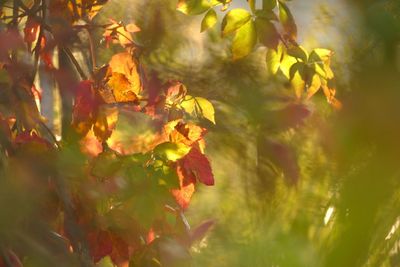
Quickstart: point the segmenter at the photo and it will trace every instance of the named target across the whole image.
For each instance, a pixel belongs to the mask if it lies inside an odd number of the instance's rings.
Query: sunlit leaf
[[[107,84],[111,89],[116,102],[132,102],[138,99],[138,98],[135,92],[136,87],[132,85],[130,81],[128,80],[124,74],[119,73],[115,72],[117,73],[113,73]]]
[[[212,122],[215,124],[215,111],[213,106],[211,102],[204,98],[200,97],[195,97],[188,95],[187,95],[181,103],[181,106],[187,113],[195,115],[199,115]]]
[[[217,15],[214,9],[210,9],[206,14],[202,21],[201,26],[201,32],[202,32],[208,29],[213,27],[217,22]]]
[[[180,143],[179,143],[166,142],[159,145],[154,149],[154,153],[168,160],[172,161],[176,161],[180,159],[186,155],[190,150],[190,147]]]
[[[306,82],[303,80],[302,76],[299,71],[296,71],[293,75],[292,80],[291,78],[291,83],[294,89],[295,93],[297,97],[297,98],[301,98],[302,95],[305,89]]]
[[[200,182],[206,185],[214,185],[214,177],[212,172],[210,163],[206,156],[199,151],[198,149],[194,148],[192,148],[188,154],[182,159],[184,168],[189,171],[191,171]]]
[[[311,82],[307,90],[307,98],[309,98],[313,96],[321,87],[321,79],[319,75],[318,74],[314,74],[312,77]]]
[[[266,56],[267,67],[269,71],[273,74],[275,74],[277,73],[279,69],[281,64],[281,60],[283,57],[283,47],[280,43],[280,45],[278,45],[276,49],[268,49]]]
[[[36,41],[39,35],[40,23],[38,23],[36,19],[32,16],[28,16],[27,22],[26,22],[24,30],[24,40],[28,45],[29,50],[31,50],[31,48],[32,44]]]
[[[296,39],[297,37],[297,27],[294,20],[293,16],[286,4],[281,1],[279,1],[279,15],[280,21],[287,34],[293,39]]]
[[[177,10],[185,14],[190,15],[197,15],[203,13],[208,10],[211,6],[210,2],[207,0],[179,0],[177,8]]]
[[[232,42],[232,52],[233,60],[236,60],[244,57],[251,53],[257,41],[257,35],[255,25],[253,21],[249,20],[246,24],[242,25],[236,32]]]
[[[304,48],[303,48],[300,46],[293,46],[287,50],[287,54],[298,59],[299,59],[304,62],[307,62],[308,58],[308,55]]]
[[[251,15],[247,10],[243,9],[233,9],[227,13],[223,19],[221,27],[222,36],[225,36],[236,31],[244,25],[251,19]]]
[[[109,107],[103,106],[105,107],[100,107],[98,111],[96,120],[94,123],[93,127],[93,131],[95,135],[99,140],[99,141],[104,142],[111,136],[113,130],[115,129],[118,118],[118,109],[115,107]]]

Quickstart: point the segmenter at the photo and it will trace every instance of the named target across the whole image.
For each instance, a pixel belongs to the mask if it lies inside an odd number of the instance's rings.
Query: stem
[[[87,80],[87,76],[86,75],[82,69],[78,62],[72,53],[70,49],[64,46],[60,48],[66,53],[66,54],[73,64],[81,77],[83,80]]]
[[[93,40],[92,36],[92,32],[91,30],[87,28],[89,43],[89,47],[90,55],[92,63],[92,72],[93,74],[97,66],[96,60],[95,49]]]

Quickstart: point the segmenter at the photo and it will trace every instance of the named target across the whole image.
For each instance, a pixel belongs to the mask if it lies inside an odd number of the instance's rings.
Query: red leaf
[[[208,220],[203,222],[195,228],[190,231],[190,240],[192,244],[196,241],[201,241],[205,236],[210,229],[215,223],[215,221],[213,220]]]
[[[40,25],[36,20],[34,17],[28,16],[28,17],[24,30],[24,41],[28,44],[29,50],[30,50],[32,43],[38,38]]]
[[[92,125],[95,121],[95,113],[97,112],[98,104],[99,104],[96,98],[96,96],[92,88],[93,82],[88,80],[80,82],[76,90],[75,101],[73,111],[73,125],[79,134],[86,135],[89,130],[90,130]]]
[[[113,249],[111,236],[110,233],[102,230],[101,230],[97,232],[92,232],[88,234],[88,240],[90,251],[90,253],[95,263],[99,261],[104,257],[112,253]]]
[[[177,189],[171,190],[172,195],[174,196],[179,206],[183,209],[187,209],[189,205],[192,196],[195,191],[195,186],[196,180],[194,175],[190,172],[189,172],[181,166],[180,161],[178,161],[177,169],[177,173],[179,178],[180,184],[180,189]]]
[[[210,163],[206,156],[200,152],[197,148],[192,148],[188,154],[183,158],[182,159],[183,166],[186,170],[187,171],[192,172],[199,181],[204,184],[209,186],[214,185],[214,178],[210,164]]]

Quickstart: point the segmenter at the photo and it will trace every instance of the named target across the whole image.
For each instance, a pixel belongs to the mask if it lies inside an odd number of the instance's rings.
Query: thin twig
[[[83,80],[87,80],[87,76],[86,75],[82,69],[78,62],[72,53],[70,49],[64,46],[60,48],[66,53],[66,54],[69,58],[75,67],[79,74]]]
[[[89,48],[90,54],[92,65],[92,72],[93,74],[97,66],[96,59],[94,43],[92,36],[92,32],[91,30],[87,28],[89,44]]]

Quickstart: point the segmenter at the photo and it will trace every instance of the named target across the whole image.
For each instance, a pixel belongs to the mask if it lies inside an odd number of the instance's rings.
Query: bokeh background
[[[145,46],[144,57],[151,68],[162,74],[164,79],[177,79],[182,81],[194,95],[200,95],[211,100],[216,108],[216,125],[205,125],[209,128],[207,153],[211,159],[216,180],[216,186],[199,188],[188,211],[188,220],[195,225],[205,219],[214,219],[216,224],[205,240],[196,246],[193,251],[195,266],[400,266],[399,249],[400,175],[400,84],[398,79],[400,68],[400,2],[396,0],[381,1],[307,0],[288,2],[299,28],[299,41],[308,50],[319,47],[332,49],[335,53],[332,64],[336,75],[337,96],[344,105],[338,112],[328,104],[322,94],[318,94],[309,101],[300,105],[294,104],[294,95],[284,78],[269,75],[266,66],[264,48],[258,48],[248,58],[233,62],[229,58],[229,44],[219,36],[219,25],[207,32],[200,33],[201,16],[186,16],[175,11],[175,1],[110,1],[99,21],[108,17],[137,23],[142,29],[138,40]],[[237,1],[231,7],[246,7],[246,1]],[[107,51],[100,48],[97,53],[107,59]]]

